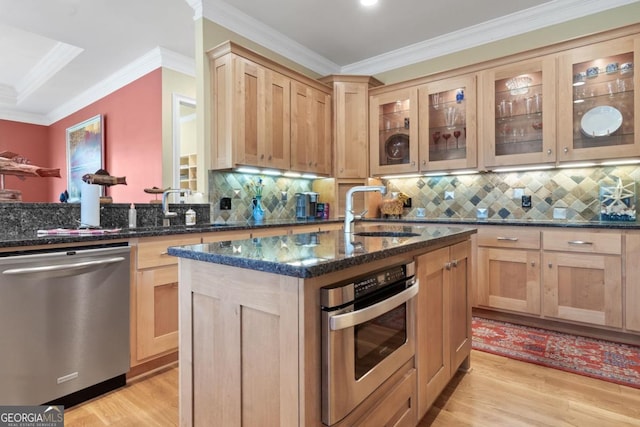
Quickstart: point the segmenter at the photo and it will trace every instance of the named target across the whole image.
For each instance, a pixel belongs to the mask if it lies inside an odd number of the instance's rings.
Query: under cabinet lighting
[[[279,176],[283,175],[282,172],[276,170],[272,170],[267,169],[263,170],[262,169],[262,174],[266,175],[275,176]]]
[[[294,172],[285,172],[284,175],[285,177],[296,178],[300,178],[302,175],[300,173]]]
[[[537,166],[515,167],[509,167],[492,169],[491,171],[496,173],[513,172],[522,172],[526,171],[545,170],[552,169],[555,167],[551,165],[535,165]]]
[[[302,174],[301,178],[310,179],[317,179],[318,177],[317,175],[311,174]]]
[[[480,172],[476,170],[462,170],[458,171],[454,171],[450,173],[453,175],[466,175],[479,174]]]
[[[597,166],[597,163],[593,162],[585,162],[583,163],[563,164],[558,166],[558,168],[581,168],[592,167]]]
[[[420,174],[406,174],[404,175],[394,175],[380,176],[381,179],[393,179],[412,178],[417,178],[421,176]]]
[[[236,169],[237,172],[241,173],[256,174],[260,173],[260,170],[256,168],[245,167],[241,167]]]
[[[626,159],[624,160],[610,161],[606,161],[601,163],[602,166],[618,166],[627,165],[640,164],[640,159]]]
[[[363,6],[367,6],[367,7],[375,5],[378,1],[379,0],[360,0],[360,4]]]

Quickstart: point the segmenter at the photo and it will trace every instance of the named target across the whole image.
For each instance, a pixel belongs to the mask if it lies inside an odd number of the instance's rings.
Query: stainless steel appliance
[[[402,264],[369,273],[350,281],[321,289],[322,321],[322,422],[326,425],[333,425],[341,420],[363,401],[396,371],[415,355],[415,305],[414,298],[418,292],[419,284],[415,277],[415,265],[412,260]]]
[[[302,193],[296,193],[296,219],[315,219],[316,215],[316,211],[318,199],[318,192],[306,192]]]
[[[34,252],[4,255],[0,259],[0,366],[0,403],[4,405],[34,405],[53,403],[70,406],[125,384],[125,375],[129,368],[129,332],[130,248],[125,244],[114,247],[95,247],[88,249],[58,249],[54,252]]]

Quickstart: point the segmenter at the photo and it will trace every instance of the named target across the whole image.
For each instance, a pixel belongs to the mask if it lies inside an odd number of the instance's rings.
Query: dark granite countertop
[[[391,224],[385,225],[359,224],[352,235],[348,236],[342,231],[333,231],[251,239],[174,247],[168,249],[169,254],[178,257],[302,278],[316,277],[339,270],[392,256],[437,246],[462,240],[476,232],[475,228],[422,224]],[[391,232],[395,235],[387,237],[358,235],[359,232]]]
[[[453,225],[476,226],[484,225],[511,226],[528,226],[543,227],[566,228],[614,229],[625,230],[640,230],[640,223],[633,221],[582,221],[560,220],[548,220],[504,219],[500,220],[492,219],[439,219],[417,218],[404,218],[400,219],[364,219],[363,222],[384,222],[395,223],[400,222],[408,224],[442,224]]]

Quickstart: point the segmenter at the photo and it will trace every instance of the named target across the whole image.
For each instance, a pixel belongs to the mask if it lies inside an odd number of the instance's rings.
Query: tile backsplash
[[[572,221],[596,221],[600,219],[600,203],[599,196],[600,186],[614,186],[620,178],[623,184],[636,183],[640,178],[640,166],[597,167],[504,173],[486,173],[454,176],[389,179],[385,182],[389,192],[403,192],[412,198],[412,208],[405,209],[404,217],[418,217],[418,208],[426,208],[426,218],[435,219],[475,219],[480,214],[484,213],[488,219],[517,219],[550,220],[561,215]],[[531,208],[522,208],[522,196],[531,196]]]
[[[251,220],[253,208],[252,204],[253,194],[251,184],[261,177],[263,181],[262,205],[265,210],[265,220],[283,220],[295,218],[295,193],[311,191],[312,181],[307,179],[297,179],[264,175],[254,175],[229,172],[209,171],[209,201],[211,205],[211,222],[238,221]],[[220,210],[220,200],[224,197],[231,198],[231,210]]]

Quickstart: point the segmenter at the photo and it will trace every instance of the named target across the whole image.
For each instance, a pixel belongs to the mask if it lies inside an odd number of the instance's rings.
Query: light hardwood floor
[[[487,426],[537,426],[559,427],[563,426],[600,427],[640,426],[640,390],[514,360],[473,350],[471,362],[472,371],[466,374],[458,373],[426,416],[420,423],[418,427]],[[136,380],[119,390],[65,411],[65,426],[101,427],[106,426],[130,427],[147,426],[176,426],[178,421],[178,371],[177,366],[172,366],[145,378]]]

